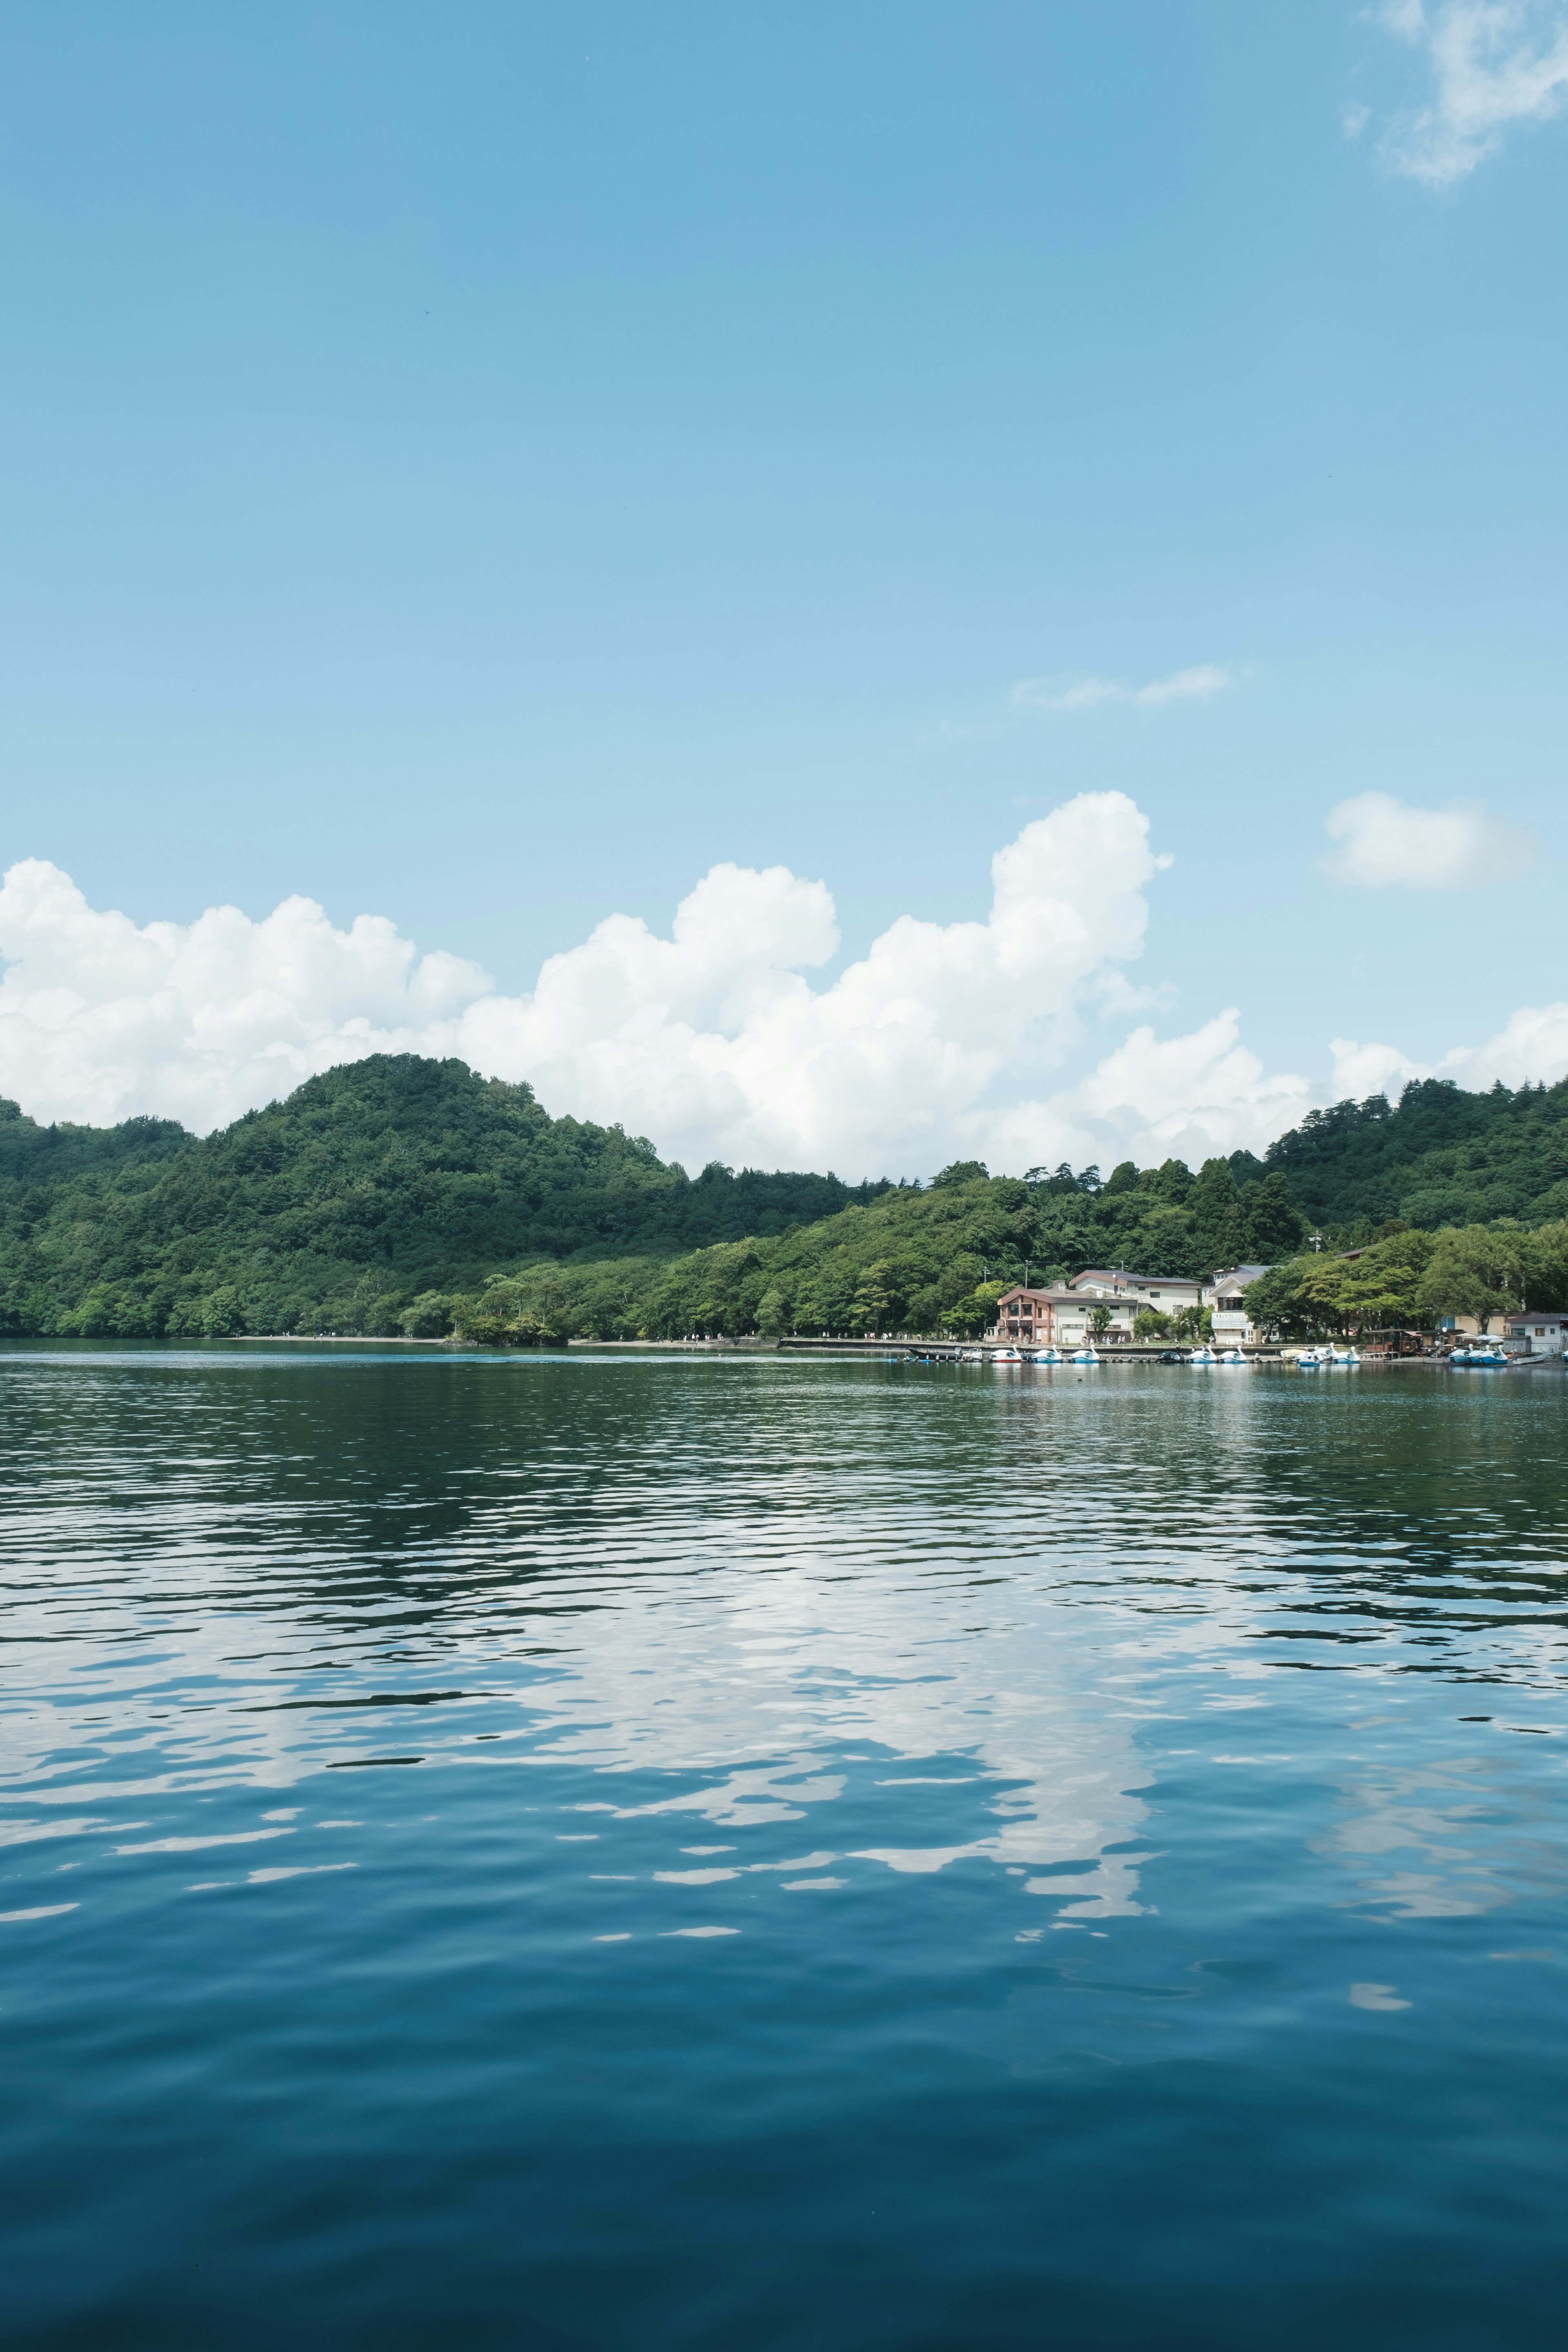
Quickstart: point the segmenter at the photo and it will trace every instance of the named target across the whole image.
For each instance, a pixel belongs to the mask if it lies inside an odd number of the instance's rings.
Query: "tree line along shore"
[[[1247,1296],[1253,1316],[1290,1337],[1568,1303],[1568,1083],[1471,1094],[1437,1080],[1315,1113],[1266,1150],[1150,1168],[1039,1168],[994,1177],[977,1161],[955,1161],[930,1184],[709,1167],[693,1178],[640,1137],[542,1110],[528,1087],[482,1079],[458,1061],[379,1055],[312,1077],[288,1097],[201,1139],[170,1121],[134,1118],[116,1127],[43,1126],[0,1102],[0,1333],[176,1338],[324,1332],[545,1345],[564,1339],[890,1332],[969,1336],[985,1327],[998,1294],[1014,1282],[1055,1283],[1095,1264],[1146,1275],[1200,1276],[1245,1261],[1272,1267]]]

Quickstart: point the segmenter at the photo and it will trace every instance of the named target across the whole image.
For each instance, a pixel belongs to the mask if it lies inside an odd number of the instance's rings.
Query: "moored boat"
[[[1060,1351],[1052,1345],[1034,1350],[1029,1360],[1037,1365],[1052,1365],[1060,1364],[1063,1360]]]
[[[990,1358],[991,1362],[994,1364],[1018,1364],[1025,1360],[1023,1354],[1016,1346],[1005,1346],[993,1351]]]
[[[1098,1365],[1101,1360],[1097,1350],[1090,1344],[1074,1351],[1068,1360],[1076,1365]]]
[[[1189,1367],[1210,1368],[1218,1360],[1213,1349],[1205,1343],[1193,1349],[1186,1359]]]

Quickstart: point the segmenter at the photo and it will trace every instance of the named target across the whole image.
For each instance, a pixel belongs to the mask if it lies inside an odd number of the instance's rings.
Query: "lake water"
[[[108,2352],[517,2347],[531,2352],[1087,2352],[1559,2346],[1568,2280],[1567,1382],[1558,1374],[987,1371],[766,1358],[458,1358],[419,1349],[32,1347],[0,1351],[4,1781],[0,1843],[0,2333],[7,2345]]]

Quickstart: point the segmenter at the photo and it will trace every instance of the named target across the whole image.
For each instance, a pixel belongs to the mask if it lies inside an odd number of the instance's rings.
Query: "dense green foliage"
[[[1444,1317],[1474,1316],[1484,1329],[1492,1318],[1524,1305],[1549,1309],[1568,1307],[1568,1220],[1530,1229],[1516,1223],[1443,1228],[1435,1234],[1401,1226],[1354,1255],[1307,1254],[1277,1265],[1247,1291],[1247,1311],[1255,1325],[1290,1338],[1317,1338],[1383,1328],[1429,1328]]]
[[[1483,1094],[1468,1092],[1450,1082],[1433,1079],[1408,1084],[1395,1107],[1382,1095],[1310,1113],[1300,1126],[1271,1144],[1262,1161],[1235,1154],[1230,1165],[1240,1177],[1277,1172],[1286,1177],[1292,1199],[1315,1225],[1335,1234],[1395,1219],[1427,1230],[1513,1219],[1535,1226],[1568,1215],[1568,1082],[1510,1091],[1500,1085]]]
[[[458,1062],[378,1055],[311,1079],[290,1097],[200,1142],[169,1122],[133,1120],[116,1129],[40,1129],[8,1104],[0,1118],[0,1328],[15,1331],[201,1333],[308,1328],[395,1331],[421,1292],[469,1287],[500,1265],[616,1253],[660,1255],[819,1218],[886,1189],[813,1175],[771,1175],[711,1167],[696,1180],[660,1161],[649,1142],[569,1118],[551,1119],[526,1087],[483,1081]]]
[[[104,1129],[66,1123],[43,1128],[22,1115],[16,1104],[0,1097],[0,1185],[9,1187],[55,1184],[87,1172],[106,1173],[132,1160],[167,1160],[195,1140],[178,1122],[140,1117]]]
[[[979,1332],[991,1321],[998,1293],[1016,1280],[1059,1281],[1096,1264],[1164,1274],[1206,1271],[1250,1254],[1268,1259],[1298,1245],[1305,1229],[1277,1177],[1238,1191],[1225,1160],[1211,1160],[1196,1177],[1176,1160],[1141,1175],[1129,1163],[1102,1186],[1096,1173],[1035,1171],[1030,1179],[990,1179],[977,1162],[955,1163],[927,1190],[904,1186],[806,1229],[700,1252],[658,1268],[615,1263],[570,1268],[536,1265],[447,1304],[460,1332],[489,1341],[727,1332]]]
[[[302,1330],[504,1338],[807,1330],[979,1330],[1007,1282],[1060,1280],[1092,1265],[1190,1277],[1247,1260],[1278,1266],[1264,1297],[1285,1328],[1364,1321],[1343,1265],[1393,1265],[1379,1229],[1543,1225],[1568,1213],[1568,1085],[1474,1096],[1436,1080],[1312,1116],[1266,1154],[1112,1171],[1032,1169],[1026,1177],[990,1179],[979,1162],[954,1163],[930,1188],[710,1167],[693,1181],[638,1137],[543,1112],[528,1087],[482,1080],[458,1062],[381,1055],[330,1072],[203,1141],[171,1122],[139,1118],[116,1129],[43,1128],[0,1104],[0,1330],[184,1335]],[[1387,1320],[1430,1316],[1446,1236],[1402,1242],[1409,1277],[1383,1284]],[[1543,1305],[1556,1277],[1545,1236],[1527,1275]],[[1335,1253],[1375,1241],[1372,1260],[1342,1262]],[[1327,1244],[1321,1255],[1300,1255],[1314,1228]],[[1328,1295],[1331,1265],[1351,1287]]]

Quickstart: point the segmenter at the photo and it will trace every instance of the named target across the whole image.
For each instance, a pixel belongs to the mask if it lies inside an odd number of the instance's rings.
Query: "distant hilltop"
[[[513,1339],[980,1327],[1002,1285],[1023,1278],[1058,1282],[1092,1265],[1190,1278],[1243,1260],[1277,1264],[1316,1238],[1329,1251],[1362,1246],[1389,1231],[1514,1223],[1534,1228],[1568,1215],[1568,1084],[1475,1094],[1438,1079],[1412,1083],[1394,1106],[1381,1097],[1314,1113],[1267,1150],[1140,1171],[1057,1168],[994,1178],[978,1162],[954,1162],[929,1186],[710,1166],[694,1178],[622,1129],[546,1114],[527,1086],[482,1079],[457,1060],[377,1055],[331,1070],[205,1139],[168,1121],[137,1118],[112,1129],[40,1125],[0,1102],[0,1329],[9,1333],[192,1337],[290,1331]]]

